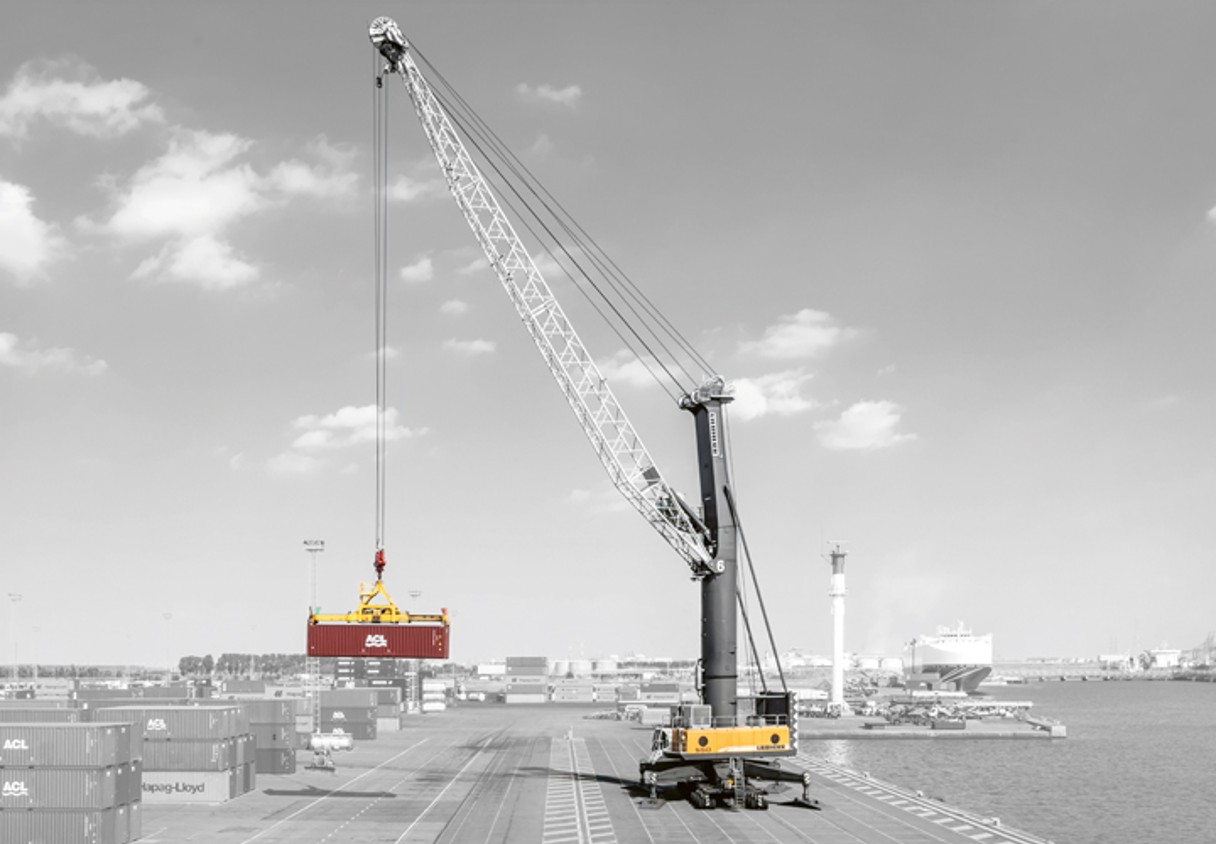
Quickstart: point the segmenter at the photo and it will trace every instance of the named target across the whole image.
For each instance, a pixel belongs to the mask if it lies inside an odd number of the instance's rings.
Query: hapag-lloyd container
[[[307,634],[307,652],[309,656],[408,658],[447,659],[449,650],[450,627],[446,625],[398,624],[309,624]]]
[[[144,772],[142,783],[143,803],[220,803],[228,801],[235,792],[234,781],[239,773],[235,767],[219,772],[208,771]]]
[[[137,733],[128,723],[54,724],[27,724],[0,724],[0,767],[22,766],[65,767],[105,767],[132,761],[137,758]]]
[[[143,766],[145,771],[222,771],[236,766],[237,746],[236,739],[213,739],[205,740],[146,741],[143,748]]]
[[[82,844],[123,844],[142,836],[142,823],[139,819],[139,804],[128,806],[90,811],[72,810],[0,811],[0,842],[36,842]]]
[[[237,707],[155,706],[128,706],[124,707],[96,709],[94,713],[94,720],[113,720],[134,723],[141,729],[144,741],[231,738],[236,735],[248,732],[248,719],[244,712]]]
[[[105,809],[119,805],[117,767],[101,768],[6,768],[0,771],[0,810],[57,809]]]

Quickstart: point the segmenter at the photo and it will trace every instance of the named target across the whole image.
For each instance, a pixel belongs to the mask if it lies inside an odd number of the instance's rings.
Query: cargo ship
[[[908,645],[911,655],[906,668],[906,678],[909,686],[914,687],[975,693],[981,682],[987,678],[992,670],[993,647],[991,634],[975,635],[960,622],[955,628],[939,626],[936,635],[915,637]]]

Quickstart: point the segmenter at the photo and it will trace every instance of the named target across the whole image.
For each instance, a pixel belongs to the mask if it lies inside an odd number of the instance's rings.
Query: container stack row
[[[0,708],[0,843],[21,844],[28,842],[55,842],[59,844],[126,844],[142,835],[140,742],[136,731],[127,723],[21,722],[14,720],[24,709]],[[75,712],[67,709],[37,708],[32,712]]]
[[[338,688],[330,690],[322,690],[320,698],[320,733],[344,732],[356,740],[375,740],[378,734],[377,727],[377,711],[378,705],[377,690],[366,688]]]
[[[554,685],[552,699],[556,702],[592,702],[596,700],[595,685],[589,679],[567,678],[554,680]]]
[[[146,705],[96,708],[90,713],[94,721],[124,722],[132,724],[143,740],[143,800],[149,803],[222,803],[253,790],[256,784],[255,746],[247,714],[238,706]]]
[[[426,679],[421,682],[421,692],[422,696],[420,708],[422,713],[433,713],[445,711],[447,704],[447,687],[445,681],[436,679]]]
[[[370,690],[375,692],[377,704],[376,720],[378,733],[395,732],[400,731],[403,708],[401,689],[394,687],[375,687]]]
[[[281,699],[244,700],[241,705],[248,713],[250,730],[256,747],[256,771],[260,774],[294,774],[296,770],[296,706],[294,701]]]
[[[548,697],[548,661],[546,657],[513,656],[506,659],[506,677],[505,702],[509,704],[532,703],[545,703]]]

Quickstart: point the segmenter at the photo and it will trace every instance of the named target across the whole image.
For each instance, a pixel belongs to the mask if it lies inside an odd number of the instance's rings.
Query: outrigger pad
[[[644,797],[637,800],[637,806],[642,809],[657,810],[665,806],[667,801],[663,798]]]

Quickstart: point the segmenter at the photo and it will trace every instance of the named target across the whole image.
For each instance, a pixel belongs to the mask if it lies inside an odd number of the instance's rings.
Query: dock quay
[[[145,805],[142,843],[165,844],[205,841],[213,844],[294,844],[329,841],[405,844],[412,842],[505,842],[525,844],[710,844],[751,841],[881,844],[1045,844],[1045,839],[1001,825],[997,818],[987,818],[821,760],[812,745],[789,762],[812,775],[812,792],[823,806],[817,811],[784,804],[784,794],[775,796],[768,810],[700,810],[679,799],[650,809],[635,788],[639,760],[650,747],[651,729],[635,722],[594,718],[595,706],[568,704],[506,706],[472,703],[433,714],[409,716],[400,730],[336,755],[337,771],[258,775],[256,790],[221,805]],[[789,800],[801,792],[791,787]]]
[[[800,721],[799,737],[805,740],[845,739],[850,740],[895,739],[950,740],[1031,740],[1058,739],[1066,737],[1066,730],[1063,725],[1044,719],[1028,718],[1024,719],[976,720],[970,719],[960,722],[951,722],[951,728],[939,723],[891,723],[878,718],[862,716],[844,716],[834,719],[804,719]],[[955,728],[956,723],[966,725]]]

